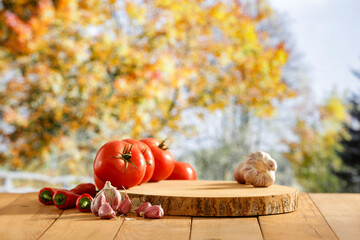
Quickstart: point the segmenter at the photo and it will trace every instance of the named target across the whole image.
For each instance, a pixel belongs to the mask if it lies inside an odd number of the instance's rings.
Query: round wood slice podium
[[[127,190],[126,191],[132,201],[132,213],[144,202],[149,202],[153,205],[161,204],[162,208],[164,209],[165,215],[171,216],[212,216],[216,217],[243,216],[253,216],[288,213],[296,210],[298,205],[298,191],[290,187],[278,185],[273,185],[269,187],[254,187],[250,185],[239,184],[234,181],[205,181],[166,180],[155,183],[148,183],[137,186]],[[124,195],[125,190],[121,190],[122,197]]]

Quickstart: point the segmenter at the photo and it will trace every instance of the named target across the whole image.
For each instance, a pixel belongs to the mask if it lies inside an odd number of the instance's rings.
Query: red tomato
[[[116,140],[107,143],[100,148],[95,158],[94,165],[94,178],[97,188],[100,189],[104,186],[101,184],[107,181],[110,181],[112,185],[120,189],[125,188],[130,188],[139,184],[143,178],[145,174],[146,165],[145,160],[141,152],[130,144],[126,142]]]
[[[94,174],[94,181],[96,186],[99,190],[103,188],[105,184],[105,183]]]
[[[153,175],[150,180],[150,182],[158,182],[156,181],[164,180],[168,177],[169,177],[173,170],[175,165],[175,161],[173,156],[172,154],[169,150],[168,151],[166,146],[164,146],[164,142],[161,142],[153,138],[147,138],[140,140],[140,141],[146,144],[150,149],[151,150],[155,160],[155,167]]]
[[[151,178],[154,172],[155,166],[155,162],[154,157],[151,150],[150,149],[145,143],[132,139],[126,139],[122,141],[124,141],[134,145],[134,146],[138,148],[143,155],[145,159],[146,163],[146,169],[144,177],[140,183],[140,184],[148,182]]]
[[[168,180],[196,180],[197,178],[196,172],[194,168],[189,164],[185,162],[175,162],[175,167],[172,173],[167,179]]]

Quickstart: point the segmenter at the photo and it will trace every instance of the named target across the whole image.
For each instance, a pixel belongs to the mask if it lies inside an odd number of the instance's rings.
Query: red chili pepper
[[[95,197],[96,193],[96,188],[94,184],[92,183],[83,183],[76,186],[76,187],[70,190],[72,192],[80,195],[86,193],[92,196],[93,197]]]
[[[76,208],[80,210],[82,212],[89,212],[91,211],[90,207],[93,200],[92,196],[88,195],[90,194],[85,193],[78,197],[77,201],[76,202]]]
[[[46,205],[51,205],[53,204],[53,200],[52,198],[54,194],[54,192],[58,190],[59,189],[54,188],[50,188],[47,187],[43,188],[39,191],[38,198],[40,202]]]
[[[65,209],[72,208],[76,206],[76,202],[78,198],[80,195],[74,193],[68,190],[58,190],[54,193],[53,197],[53,201],[55,206],[60,209]]]
[[[61,189],[53,188],[49,188],[47,187],[40,190],[38,196],[40,202],[46,205],[50,205],[53,204],[53,196],[56,191]],[[90,183],[83,183],[76,186],[76,187],[68,191],[80,195],[86,193],[87,193],[93,197],[95,197],[96,193],[96,188],[94,184]]]

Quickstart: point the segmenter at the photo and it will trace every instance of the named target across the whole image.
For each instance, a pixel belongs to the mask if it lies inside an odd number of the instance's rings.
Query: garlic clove
[[[275,181],[275,173],[273,172],[268,172],[270,173],[261,174],[260,173],[258,177],[256,177],[252,183],[253,186],[258,187],[267,187],[272,185]]]
[[[122,214],[126,214],[130,212],[132,204],[130,199],[127,194],[126,192],[125,194],[125,198],[121,204],[119,208],[119,212]]]
[[[93,199],[92,203],[91,201],[90,209],[93,214],[97,216],[97,211],[95,209],[94,204],[95,206],[95,201],[94,200],[96,199]]]
[[[146,202],[142,204],[136,211],[136,212],[138,216],[144,216],[145,211],[150,207],[152,206],[150,202]]]
[[[268,160],[268,169],[269,171],[273,171],[275,173],[277,169],[277,162],[273,159],[270,157]]]
[[[103,203],[99,209],[98,214],[100,218],[104,219],[108,219],[115,218],[116,216],[116,214],[112,207],[111,207],[109,203],[105,202],[106,203]]]
[[[254,173],[250,171],[244,174],[244,175],[247,182],[248,183],[256,187],[267,187],[272,185],[275,181],[275,174],[270,172],[260,173]]]
[[[116,190],[115,196],[113,200],[111,205],[114,210],[116,211],[120,208],[121,202],[121,193],[120,195],[119,191]]]
[[[245,184],[246,181],[245,180],[242,173],[242,169],[244,165],[244,163],[240,163],[242,164],[239,164],[236,168],[234,172],[234,178],[237,182],[241,184]]]
[[[91,211],[94,215],[98,216],[98,212],[100,207],[106,202],[106,198],[104,194],[102,193],[101,193],[95,197],[95,198],[91,203],[91,208],[90,206]]]
[[[162,205],[156,205],[152,206],[148,208],[147,209],[144,214],[145,217],[147,218],[151,218],[156,219],[163,218],[164,216],[164,212],[161,206]]]

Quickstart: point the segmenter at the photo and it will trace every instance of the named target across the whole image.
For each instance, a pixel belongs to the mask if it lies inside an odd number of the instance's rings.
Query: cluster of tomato
[[[146,138],[139,141],[132,139],[119,140],[111,141],[103,145],[99,150],[95,158],[94,165],[94,176],[95,184],[98,189],[102,189],[106,181],[110,181],[112,185],[118,188],[125,188],[127,189],[146,182],[157,182],[163,180],[196,180],[196,173],[194,169],[190,164],[183,162],[176,162],[172,154],[165,145],[165,143],[153,138]]]

